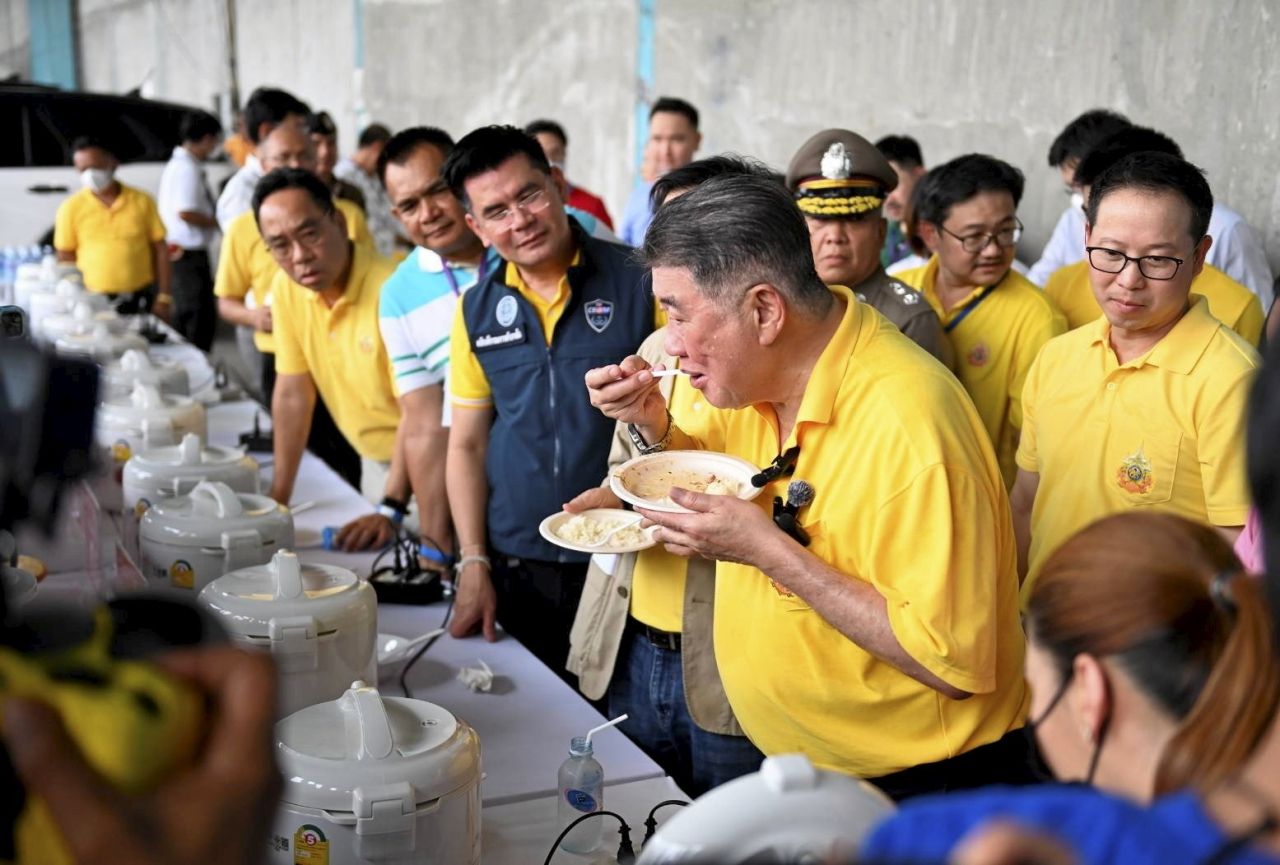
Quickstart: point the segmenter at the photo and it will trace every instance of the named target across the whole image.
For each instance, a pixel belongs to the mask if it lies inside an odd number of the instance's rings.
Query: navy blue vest
[[[490,384],[495,414],[488,445],[486,463],[489,490],[487,516],[490,543],[502,554],[547,561],[580,562],[589,557],[548,544],[538,533],[538,524],[583,490],[599,485],[605,474],[615,424],[590,405],[584,380],[587,370],[615,363],[632,353],[654,328],[654,309],[649,272],[633,260],[631,249],[589,237],[571,220],[581,255],[579,264],[568,271],[570,294],[549,347],[535,309],[519,292],[505,283],[505,264],[462,297],[463,315],[473,351]]]

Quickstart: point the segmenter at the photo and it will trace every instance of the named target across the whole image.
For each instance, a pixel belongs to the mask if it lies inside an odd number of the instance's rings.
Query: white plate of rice
[[[615,554],[640,551],[655,545],[653,534],[656,527],[641,530],[640,525],[642,518],[639,514],[620,509],[609,508],[605,509],[589,509],[576,514],[561,511],[546,517],[539,526],[540,533],[547,541],[561,547],[579,552]],[[598,544],[614,528],[619,528],[605,545]]]
[[[638,456],[617,467],[610,475],[610,488],[620,499],[635,506],[658,512],[685,513],[689,511],[673,502],[669,496],[670,488],[675,487],[716,495],[730,495],[745,500],[754,499],[762,490],[751,485],[751,478],[760,471],[756,466],[740,458],[716,452],[693,450],[678,450]]]

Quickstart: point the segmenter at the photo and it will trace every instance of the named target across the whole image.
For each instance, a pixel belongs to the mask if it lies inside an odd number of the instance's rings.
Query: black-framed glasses
[[[1151,256],[1131,257],[1117,250],[1104,247],[1093,246],[1085,248],[1091,267],[1099,271],[1112,274],[1120,274],[1130,262],[1136,263],[1141,275],[1148,279],[1160,281],[1172,279],[1177,273],[1185,259],[1168,256]]]
[[[993,241],[1001,248],[1010,248],[1016,245],[1020,238],[1024,227],[1015,217],[1014,226],[1000,229],[995,232],[982,232],[961,236],[939,224],[941,230],[959,241],[963,250],[970,253],[979,253]]]

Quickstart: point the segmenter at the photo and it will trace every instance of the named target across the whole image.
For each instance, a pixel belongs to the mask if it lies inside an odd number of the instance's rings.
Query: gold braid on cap
[[[815,216],[835,216],[856,215],[874,210],[882,206],[885,198],[883,186],[876,182],[859,179],[841,179],[813,178],[800,183],[795,196],[799,209],[804,213]]]

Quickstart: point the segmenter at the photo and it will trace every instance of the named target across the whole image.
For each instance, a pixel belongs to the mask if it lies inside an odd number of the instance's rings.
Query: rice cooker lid
[[[371,628],[376,617],[376,599],[371,587],[350,570],[335,566],[315,564],[302,564],[295,553],[279,549],[270,563],[236,570],[214,580],[201,591],[198,600],[222,616],[222,622],[230,631],[253,637],[268,638],[290,620],[313,619],[318,632],[338,629],[363,616],[367,616]]]
[[[103,419],[127,423],[145,420],[171,419],[177,417],[203,414],[203,407],[197,404],[189,397],[162,394],[154,385],[138,382],[128,396],[103,402],[101,412]]]
[[[66,334],[57,340],[56,347],[61,351],[90,356],[119,355],[130,349],[145,351],[147,347],[146,340],[134,333],[113,333],[108,325],[98,321],[90,332]]]
[[[413,806],[439,798],[480,779],[480,753],[478,737],[470,727],[442,707],[422,700],[381,696],[377,689],[358,681],[338,700],[307,707],[276,723],[276,756],[286,781],[282,797],[285,802],[329,811],[354,812],[357,817],[370,817],[375,801],[394,791],[394,785],[411,785],[412,792],[401,789],[401,796],[411,796]]]
[[[284,545],[292,535],[292,517],[290,511],[267,496],[234,492],[226,483],[206,481],[198,484],[188,495],[159,500],[147,510],[142,519],[140,532],[144,539],[183,546],[222,548],[228,543],[227,533],[253,531],[260,536],[259,544]]]
[[[201,476],[226,472],[243,467],[256,472],[258,468],[256,461],[246,455],[243,448],[223,447],[203,444],[195,433],[186,433],[179,445],[154,447],[134,456],[125,470],[147,476],[174,477]]]
[[[125,352],[121,358],[108,366],[105,374],[108,380],[119,384],[130,385],[136,382],[161,385],[168,384],[185,393],[188,387],[188,377],[185,368],[172,362],[155,360],[149,357],[145,351],[130,349]]]

